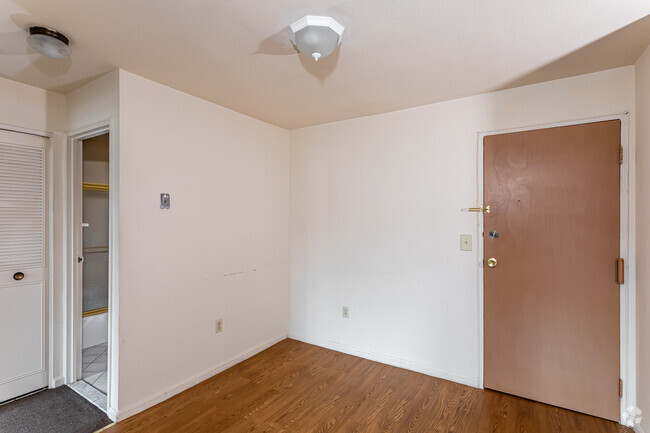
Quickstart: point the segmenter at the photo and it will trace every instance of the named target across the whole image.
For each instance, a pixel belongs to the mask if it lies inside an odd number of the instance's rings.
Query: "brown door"
[[[620,124],[619,120],[490,136],[484,139],[484,204],[491,206],[491,214],[484,214],[484,349],[484,387],[612,420],[619,420],[619,286],[616,282],[616,263],[620,249],[620,167],[619,162]],[[497,259],[496,267],[488,267],[489,258]]]

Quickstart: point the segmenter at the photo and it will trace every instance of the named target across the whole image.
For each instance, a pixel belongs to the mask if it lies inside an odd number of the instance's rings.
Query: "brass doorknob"
[[[496,258],[489,258],[487,261],[487,263],[488,267],[493,268],[495,268],[496,267],[498,263]]]
[[[13,275],[13,279],[19,281],[23,279],[25,275],[21,272],[18,272]]]

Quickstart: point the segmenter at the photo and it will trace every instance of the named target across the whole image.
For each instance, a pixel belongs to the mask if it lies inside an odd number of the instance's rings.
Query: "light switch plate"
[[[170,194],[168,193],[161,193],[160,196],[160,208],[163,209],[170,209]]]
[[[461,234],[460,237],[460,250],[463,251],[472,251],[472,235],[470,234]]]

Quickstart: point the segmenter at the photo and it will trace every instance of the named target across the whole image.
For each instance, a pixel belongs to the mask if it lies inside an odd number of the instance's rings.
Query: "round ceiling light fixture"
[[[342,36],[344,31],[344,27],[331,17],[323,16],[310,16],[308,15],[290,25],[291,35],[291,40],[300,52],[311,56],[316,61],[331,54],[342,41]]]
[[[28,45],[38,52],[46,56],[54,58],[68,58],[71,52],[69,45],[69,39],[63,34],[55,30],[44,27],[37,26],[33,26],[28,29],[30,34],[27,38]]]

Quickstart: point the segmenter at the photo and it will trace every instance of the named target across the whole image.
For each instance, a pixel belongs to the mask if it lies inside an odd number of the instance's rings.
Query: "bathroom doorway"
[[[75,206],[79,213],[77,233],[77,287],[75,291],[81,298],[81,344],[78,348],[81,361],[81,370],[77,375],[77,380],[73,388],[105,411],[108,379],[109,299],[109,262],[110,258],[109,243],[109,133],[81,140],[79,146],[80,176],[80,194],[76,195],[79,199]]]

